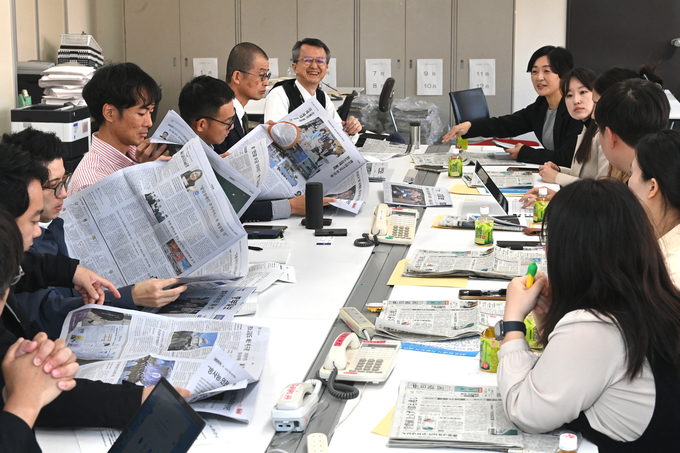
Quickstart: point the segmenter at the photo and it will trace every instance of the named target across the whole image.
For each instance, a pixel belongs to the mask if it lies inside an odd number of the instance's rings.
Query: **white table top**
[[[665,93],[669,101],[671,109],[670,116],[669,116],[671,120],[680,120],[680,103],[675,97],[669,90],[664,90]]]

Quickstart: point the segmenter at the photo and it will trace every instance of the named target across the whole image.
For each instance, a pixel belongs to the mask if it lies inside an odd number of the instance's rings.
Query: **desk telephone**
[[[328,379],[334,370],[333,364],[338,370],[337,379],[343,381],[353,381],[378,383],[383,382],[389,377],[396,364],[397,354],[401,347],[401,342],[388,340],[370,341],[360,341],[357,335],[352,332],[346,332],[337,337],[322,367],[319,371],[319,376],[324,379]]]
[[[397,244],[413,244],[418,217],[418,210],[394,207],[390,207],[385,204],[379,204],[375,209],[370,232],[379,242]]]

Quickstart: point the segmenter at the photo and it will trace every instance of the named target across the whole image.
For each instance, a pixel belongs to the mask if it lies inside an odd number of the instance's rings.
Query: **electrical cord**
[[[334,434],[338,427],[345,421],[346,421],[356,408],[361,402],[362,399],[368,382],[366,382],[361,390],[361,395],[358,401],[357,402],[343,419],[338,422],[337,424],[329,434],[328,436],[329,440]]]
[[[333,370],[328,378],[327,388],[330,395],[338,399],[343,399],[348,400],[353,399],[359,396],[359,390],[355,387],[351,385],[339,383],[335,382],[338,372],[338,368],[333,363]]]

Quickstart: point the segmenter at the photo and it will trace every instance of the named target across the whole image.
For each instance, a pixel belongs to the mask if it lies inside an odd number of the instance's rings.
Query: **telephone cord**
[[[359,390],[355,387],[351,385],[339,383],[335,382],[338,372],[338,368],[333,363],[333,370],[328,378],[328,385],[327,383],[328,392],[334,397],[338,399],[344,399],[348,400],[353,399],[359,396]]]

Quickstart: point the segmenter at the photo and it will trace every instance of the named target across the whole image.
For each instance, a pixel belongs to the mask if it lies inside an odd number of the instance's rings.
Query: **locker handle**
[[[399,70],[400,66],[400,59],[398,59],[397,62],[397,67]]]
[[[185,67],[188,67],[188,58],[185,57]]]
[[[461,59],[460,64],[460,69],[464,69],[464,60]]]
[[[412,67],[412,60],[409,60],[409,69],[412,69],[413,65]]]
[[[176,63],[177,58],[175,57],[173,57],[173,67],[176,67],[176,65],[177,61]]]

